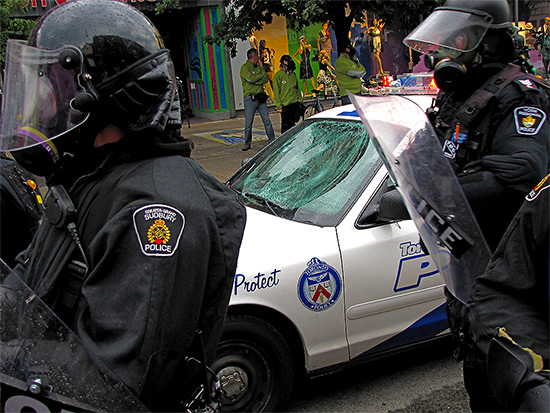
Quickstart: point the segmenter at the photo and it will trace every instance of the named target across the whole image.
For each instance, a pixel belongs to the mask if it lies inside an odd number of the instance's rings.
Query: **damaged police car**
[[[395,217],[381,205],[380,198],[392,188],[392,181],[371,139],[352,105],[333,108],[307,119],[283,135],[240,168],[228,181],[231,188],[241,194],[247,206],[247,224],[240,252],[226,326],[213,367],[220,381],[222,390],[222,411],[274,411],[284,409],[289,401],[296,378],[303,374],[314,375],[341,368],[351,363],[383,355],[407,346],[425,342],[446,333],[448,326],[445,314],[443,282],[433,261],[422,250],[415,224],[410,220]],[[431,96],[410,97],[423,108],[431,105]]]

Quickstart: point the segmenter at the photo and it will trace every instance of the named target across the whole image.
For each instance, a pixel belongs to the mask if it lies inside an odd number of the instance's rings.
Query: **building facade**
[[[237,56],[232,59],[228,51],[223,45],[209,44],[206,40],[214,35],[214,26],[224,16],[219,0],[178,0],[178,7],[156,15],[155,8],[160,0],[119,0],[137,8],[149,17],[158,29],[172,55],[177,76],[182,80],[186,88],[188,102],[195,115],[216,119],[227,119],[237,116],[238,111],[245,109],[239,72],[241,66],[246,60],[246,52],[252,45],[247,41],[237,42]],[[317,54],[317,35],[321,28],[321,24],[314,24],[303,29],[298,33],[288,29],[284,17],[274,16],[273,23],[254,33],[258,42],[264,39],[268,47],[274,50],[273,71],[279,70],[279,58],[286,53],[292,57],[299,47],[298,37],[305,35],[312,48],[311,58]],[[382,39],[384,46],[381,56],[383,68],[394,76],[407,71],[412,58],[407,48],[402,44],[402,40],[407,33],[403,33],[397,22],[384,30]],[[367,70],[367,74],[375,73],[374,63],[369,48],[365,24],[354,23],[350,29],[350,40],[354,43],[361,61]],[[550,15],[550,1],[539,3],[532,10],[524,1],[525,7],[519,7],[519,18],[523,24],[529,20],[538,28],[546,16]],[[38,18],[52,8],[68,0],[27,0],[28,11],[23,17]],[[312,60],[313,77],[316,78],[319,68],[318,63]],[[270,94],[270,86],[266,85],[266,92]],[[302,91],[304,85],[300,80],[299,84]],[[336,39],[332,37],[333,45],[336,46]],[[333,62],[338,57],[333,53]],[[299,76],[299,64],[296,72]]]

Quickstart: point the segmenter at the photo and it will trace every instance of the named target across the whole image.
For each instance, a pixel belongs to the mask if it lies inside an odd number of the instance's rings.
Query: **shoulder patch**
[[[536,91],[537,87],[536,84],[530,79],[528,78],[522,78],[524,79],[519,79],[516,81],[526,89],[535,89]]]
[[[532,107],[525,106],[514,109],[514,116],[516,127],[517,133],[524,135],[533,135],[537,134],[543,125],[545,121],[547,116],[545,112],[538,108]]]
[[[536,199],[541,192],[545,190],[550,188],[550,174],[549,174],[526,196],[526,201],[530,202]]]
[[[133,215],[133,220],[134,226],[143,254],[149,256],[159,256],[164,257],[173,255],[178,247],[180,238],[182,234],[185,224],[185,216],[178,210],[170,206],[159,204],[152,204],[140,208],[135,211]]]

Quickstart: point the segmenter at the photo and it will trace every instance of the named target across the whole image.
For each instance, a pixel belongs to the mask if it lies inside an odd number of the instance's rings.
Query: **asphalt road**
[[[398,355],[388,359],[350,368],[318,378],[305,379],[290,404],[289,411],[296,412],[470,412],[467,395],[463,386],[461,365],[452,359],[449,344],[437,345]]]

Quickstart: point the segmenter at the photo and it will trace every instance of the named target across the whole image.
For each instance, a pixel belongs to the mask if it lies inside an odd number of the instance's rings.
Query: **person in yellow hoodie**
[[[281,113],[281,134],[294,126],[301,115],[300,108],[301,96],[298,84],[298,80],[294,71],[296,66],[290,55],[283,55],[280,60],[280,69],[275,75],[273,80],[275,100],[277,111]]]
[[[364,67],[355,56],[355,48],[349,43],[344,46],[339,58],[336,61],[334,66],[336,78],[338,83],[340,95],[342,98],[342,104],[350,104],[351,102],[348,93],[356,94],[360,93],[362,85],[361,78],[365,75],[366,71]]]

